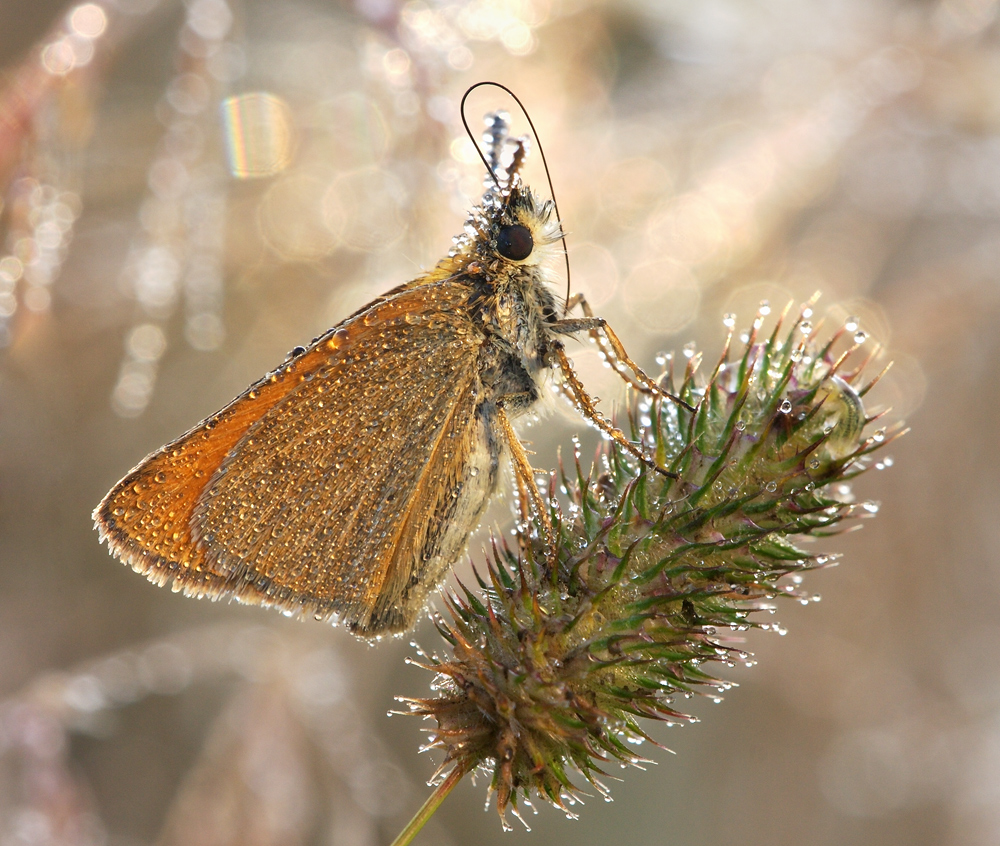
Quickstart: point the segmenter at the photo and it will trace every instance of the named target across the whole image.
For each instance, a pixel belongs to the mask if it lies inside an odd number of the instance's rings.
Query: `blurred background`
[[[481,189],[483,171],[459,123],[458,100],[471,82],[493,78],[515,89],[534,114],[569,237],[574,282],[644,363],[694,340],[712,359],[724,338],[723,313],[747,326],[762,299],[773,308],[823,292],[815,311],[836,326],[856,316],[877,361],[897,364],[869,399],[914,427],[854,488],[882,508],[863,530],[824,542],[842,564],[808,577],[822,603],[778,609],[789,636],[751,632],[757,667],[725,672],[738,686],[721,705],[693,700],[701,725],[650,731],[677,754],[648,750],[657,765],[623,773],[610,806],[593,799],[575,822],[546,807],[508,836],[484,806],[485,784],[461,784],[417,842],[536,844],[939,844],[971,846],[1000,843],[1000,533],[996,413],[1000,410],[1000,28],[997,0],[698,0],[469,0],[101,0],[2,0],[0,25],[0,844],[387,844],[423,799],[434,767],[417,720],[387,715],[397,695],[426,696],[429,674],[406,664],[409,637],[372,648],[331,627],[253,608],[193,601],[153,587],[100,548],[89,514],[108,488],[147,453],[214,411],[307,340],[444,255]],[[525,431],[545,467],[583,426],[573,410],[556,402],[544,425]],[[570,350],[587,385],[609,405],[624,391],[588,343]],[[475,92],[469,119],[509,104],[496,91]],[[499,501],[487,521],[509,530],[510,502]],[[414,637],[431,650],[437,637],[425,622]],[[544,181],[537,155],[527,172],[537,187]],[[485,530],[469,551],[481,561]]]

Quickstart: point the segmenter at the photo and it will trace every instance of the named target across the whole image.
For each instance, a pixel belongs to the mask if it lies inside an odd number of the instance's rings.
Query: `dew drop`
[[[788,399],[784,399],[779,406],[779,411],[783,414],[789,414],[792,409],[792,404]]]
[[[723,325],[730,329],[734,327],[736,320],[736,315],[730,312],[723,315]]]
[[[851,332],[857,330],[860,322],[859,317],[852,315],[845,320],[844,327],[846,331]]]
[[[763,316],[769,315],[771,311],[771,306],[768,300],[764,299],[759,303],[758,313]]]
[[[862,330],[858,330],[854,335],[854,342],[857,344],[863,344],[867,339],[867,333]]]
[[[800,332],[805,336],[808,336],[813,330],[813,325],[811,321],[807,320],[803,320],[798,327]]]
[[[765,488],[768,492],[775,492],[777,489],[777,485],[774,481],[770,481],[766,483]]]

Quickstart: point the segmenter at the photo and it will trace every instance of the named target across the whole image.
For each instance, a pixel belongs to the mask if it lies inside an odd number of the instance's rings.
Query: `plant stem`
[[[457,765],[435,789],[390,846],[408,846],[413,839],[435,812],[455,786],[459,783],[467,770]]]

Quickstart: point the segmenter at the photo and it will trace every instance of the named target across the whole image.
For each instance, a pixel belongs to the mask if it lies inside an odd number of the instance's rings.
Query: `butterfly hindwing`
[[[363,311],[317,340],[310,348],[195,429],[146,460],[109,494],[98,510],[99,521],[114,550],[155,581],[169,581],[189,593],[223,595],[324,617],[335,615],[364,635],[407,629],[464,545],[495,485],[499,446],[491,441],[479,407],[478,352],[483,340],[464,307],[468,293],[462,284],[445,282],[408,289]],[[210,472],[196,502],[185,496],[185,472]],[[173,514],[170,526],[148,526],[149,514]]]

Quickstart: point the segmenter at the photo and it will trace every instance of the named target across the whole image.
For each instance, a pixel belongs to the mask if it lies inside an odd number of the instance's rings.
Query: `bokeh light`
[[[264,177],[275,175],[289,166],[292,157],[293,139],[292,116],[286,103],[280,98],[265,92],[252,92],[228,98],[222,102],[224,131],[230,171],[233,176],[240,178]]]
[[[316,173],[298,171],[277,182],[269,188],[260,206],[259,230],[268,245],[278,254],[288,260],[315,260],[333,251],[338,244],[344,223],[325,212],[325,200],[332,178],[321,171]]]

